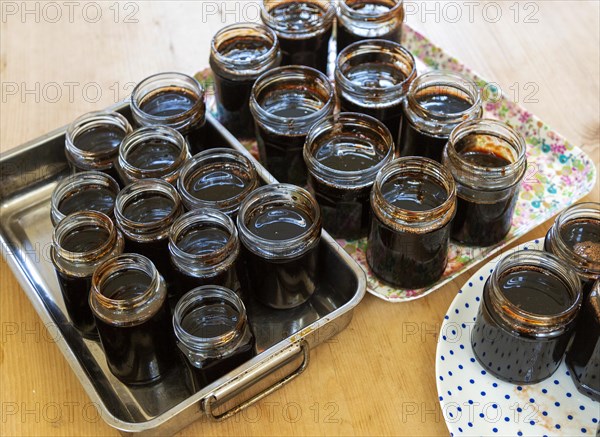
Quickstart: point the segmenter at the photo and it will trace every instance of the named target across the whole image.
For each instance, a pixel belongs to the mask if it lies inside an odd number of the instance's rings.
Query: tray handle
[[[210,419],[217,421],[222,421],[234,415],[280,388],[298,376],[305,370],[309,363],[310,348],[307,342],[303,340],[292,344],[268,359],[268,360],[257,365],[228,383],[220,387],[202,399],[201,404],[203,409]],[[264,389],[255,394],[248,399],[230,408],[224,412],[217,414],[214,410],[214,406],[221,401],[227,400],[237,395],[250,388],[272,372],[285,365],[291,362],[293,358],[300,355],[302,356],[302,361],[299,366],[283,377]]]

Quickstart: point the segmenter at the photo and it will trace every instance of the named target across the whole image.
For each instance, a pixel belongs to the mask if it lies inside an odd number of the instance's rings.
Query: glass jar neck
[[[172,184],[176,182],[182,165],[190,156],[188,143],[178,131],[165,126],[148,126],[136,130],[124,139],[119,150],[118,162],[124,178],[130,183],[141,179],[156,178],[163,179]],[[173,146],[178,152],[173,161],[160,165],[155,165],[153,156],[156,152],[155,148],[160,147],[160,144]],[[144,167],[132,162],[132,155],[138,156],[138,162],[143,160],[138,155],[147,155],[147,159],[143,161],[148,165]]]
[[[93,274],[89,302],[94,315],[108,325],[117,326],[133,326],[141,324],[153,317],[161,308],[166,300],[166,289],[164,281],[152,262],[146,257],[136,254],[125,254],[111,258],[100,265]],[[114,287],[119,291],[128,286],[137,287],[137,289],[129,293],[124,298],[116,298],[110,295],[108,291],[109,287]],[[127,275],[133,273],[148,277],[148,285],[132,284]],[[124,284],[117,284],[120,280]]]
[[[178,190],[187,209],[212,208],[219,210],[232,217],[236,214],[243,199],[247,197],[258,185],[258,178],[255,167],[249,159],[241,153],[232,149],[216,148],[199,153],[187,161],[182,168],[177,185]],[[234,175],[244,183],[244,188],[238,193],[231,197],[217,200],[206,200],[198,198],[193,194],[194,186],[202,175],[213,173],[221,171],[226,172]]]
[[[110,176],[105,173],[94,171],[87,171],[74,174],[64,179],[57,185],[52,194],[51,199],[51,219],[54,227],[67,216],[61,210],[61,204],[69,197],[85,190],[105,189],[113,193],[116,198],[120,190],[118,183]],[[111,208],[110,211],[104,211],[107,215],[112,216],[115,209]]]
[[[277,33],[280,38],[293,39],[308,39],[324,33],[330,29],[336,15],[336,9],[333,0],[263,0],[261,8],[261,18],[263,22]]]
[[[306,165],[311,175],[327,185],[349,188],[358,188],[371,185],[380,169],[393,159],[394,151],[394,141],[388,129],[380,122],[374,118],[363,114],[353,113],[340,113],[325,118],[314,125],[308,133],[303,152]],[[355,148],[356,152],[363,152],[379,159],[375,164],[369,167],[353,171],[341,170],[327,166],[319,161],[318,155],[324,146],[335,150],[337,141],[343,149]]]
[[[454,128],[462,122],[478,118],[482,115],[482,103],[480,90],[475,82],[463,74],[449,71],[437,70],[420,75],[411,85],[404,103],[404,112],[408,121],[418,130],[431,136],[444,138],[448,137]],[[449,110],[430,109],[424,102],[437,96],[450,96],[461,101],[467,102],[471,106],[466,109],[457,111]]]
[[[496,266],[488,280],[487,288],[489,295],[489,307],[493,309],[493,314],[500,318],[503,324],[507,326],[509,330],[516,331],[524,335],[539,337],[553,337],[562,333],[575,320],[582,302],[582,295],[580,287],[580,282],[576,274],[565,265],[556,257],[549,253],[535,250],[520,250],[506,257]],[[568,308],[561,313],[550,315],[535,314],[525,310],[508,299],[501,290],[500,281],[506,273],[516,267],[524,267],[534,269],[542,269],[547,271],[560,279],[568,289],[571,297],[571,302]]]
[[[218,73],[235,78],[255,79],[268,69],[279,64],[281,59],[281,54],[277,37],[274,31],[263,25],[252,23],[241,23],[228,26],[220,30],[212,39],[210,59],[212,68]],[[233,55],[226,49],[239,41],[253,41],[257,44],[262,44],[267,48],[265,52],[252,56],[240,56]]]
[[[109,128],[113,130],[120,131],[123,138],[132,131],[132,127],[125,117],[118,113],[114,112],[105,112],[99,111],[85,114],[72,122],[67,128],[65,138],[65,151],[68,159],[79,167],[88,170],[107,170],[111,168],[118,153],[118,146],[88,150],[78,147],[79,141],[84,134],[97,131],[103,128]],[[114,138],[108,138],[106,141],[114,142]]]
[[[113,224],[112,220],[104,214],[97,212],[87,211],[72,214],[60,222],[54,230],[51,252],[51,257],[56,268],[69,276],[86,277],[91,276],[98,265],[105,260],[122,253],[124,244],[122,235]],[[65,247],[65,240],[85,231],[94,229],[106,231],[106,240],[95,247],[84,251],[75,251],[69,247]]]
[[[509,189],[520,183],[525,173],[527,164],[525,140],[522,135],[503,122],[489,119],[478,119],[461,123],[452,132],[443,153],[443,162],[450,170],[459,185],[460,196],[469,198],[478,196],[483,191],[496,191]],[[506,161],[506,165],[493,167],[479,164],[465,158],[464,154],[471,151],[497,156]],[[466,141],[469,137],[473,139],[470,143]]]
[[[456,187],[451,174],[437,162],[428,158],[416,157],[408,157],[394,160],[381,169],[375,181],[371,194],[371,204],[374,215],[384,224],[397,231],[423,234],[441,228],[449,223],[453,219],[456,209]],[[385,197],[382,188],[386,183],[402,177],[410,177],[411,179],[426,178],[446,191],[446,199],[437,207],[423,211],[414,211],[401,208],[388,201]]]
[[[250,108],[256,123],[271,131],[288,135],[305,135],[316,121],[333,113],[335,103],[333,86],[324,74],[312,68],[303,66],[286,66],[269,70],[258,78],[253,87],[250,100]],[[304,109],[306,114],[289,116],[279,115],[280,109],[288,109],[288,107],[292,109]]]
[[[384,35],[390,32],[394,28],[402,24],[404,20],[404,9],[403,0],[373,0],[365,5],[364,0],[341,0],[338,4],[338,20],[346,27],[355,31],[362,36],[367,36],[373,33],[377,35]],[[381,6],[379,8],[367,7],[371,5]]]
[[[261,257],[271,259],[287,259],[299,256],[314,248],[320,240],[321,230],[321,219],[319,205],[311,194],[303,188],[289,184],[273,184],[256,189],[243,201],[237,219],[240,240],[249,251]],[[271,208],[286,207],[286,206],[300,209],[313,221],[308,228],[300,235],[291,239],[275,240],[263,238],[253,233],[249,227],[251,220],[258,215]]]
[[[128,238],[138,242],[151,242],[167,238],[169,230],[172,224],[182,214],[182,204],[179,195],[174,187],[169,183],[159,179],[144,179],[130,184],[120,191],[115,201],[115,217],[117,225]],[[148,220],[141,221],[139,217],[132,217],[128,212],[134,209],[138,212],[145,201],[153,204],[155,199],[167,199],[170,204],[170,211],[154,214],[154,210],[162,205],[155,207],[151,204],[148,208],[150,212]]]
[[[206,209],[191,211],[183,215],[173,224],[169,233],[169,249],[172,261],[178,269],[188,275],[197,276],[215,276],[231,267],[238,257],[240,248],[236,226],[230,217],[219,211],[206,208]],[[201,229],[218,229],[228,234],[228,239],[221,247],[215,248],[211,252],[194,253],[181,246],[181,240],[190,234]]]
[[[173,319],[174,330],[179,342],[178,346],[195,367],[202,368],[203,362],[207,359],[224,358],[233,353],[248,337],[250,333],[244,304],[240,298],[231,290],[224,287],[213,285],[208,285],[194,289],[183,296],[179,301],[175,309]],[[204,337],[199,335],[203,328],[207,328],[218,319],[218,315],[210,316],[209,312],[216,307],[228,306],[231,312],[235,313],[237,317],[237,324],[231,329],[216,336]],[[193,325],[196,333],[186,331],[186,326]],[[188,322],[188,318],[196,319]]]
[[[336,61],[335,80],[339,95],[344,97],[362,107],[386,107],[398,105],[404,100],[411,84],[417,76],[416,64],[413,56],[408,50],[399,44],[391,41],[376,39],[355,42],[341,51]],[[357,70],[363,69],[372,63],[387,70],[381,73],[387,77],[384,78],[378,77],[379,73],[369,72],[370,78],[358,80],[353,78]],[[381,82],[388,82],[391,71],[394,71],[394,85],[381,85]]]
[[[557,218],[548,233],[547,241],[551,252],[566,263],[577,272],[580,276],[586,280],[596,280],[600,279],[600,259],[593,259],[590,257],[586,257],[574,250],[574,248],[565,241],[561,231],[565,225],[572,221],[582,219],[592,219],[596,221],[600,224],[600,203],[594,202],[584,202],[572,206],[561,213]],[[595,242],[599,248],[600,242]],[[594,254],[598,255],[596,250]]]
[[[205,91],[201,84],[193,77],[180,73],[159,73],[143,80],[134,88],[131,98],[131,107],[133,116],[139,126],[153,126],[158,125],[171,127],[184,135],[191,131],[204,125],[206,109],[205,104]],[[184,94],[195,101],[189,109],[174,113],[170,111],[162,114],[152,114],[144,111],[143,106],[162,94]]]

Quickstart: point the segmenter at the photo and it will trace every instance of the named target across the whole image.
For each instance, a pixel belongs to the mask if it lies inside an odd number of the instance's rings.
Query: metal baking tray
[[[4,257],[43,322],[56,334],[58,346],[105,421],[125,434],[140,433],[151,435],[172,434],[201,418],[223,420],[262,398],[298,376],[308,365],[311,348],[330,338],[349,324],[354,308],[365,295],[366,279],[363,269],[324,231],[320,246],[319,282],[316,292],[306,304],[291,310],[273,310],[251,301],[247,303],[248,316],[256,336],[258,356],[196,393],[188,387],[184,361],[159,382],[148,386],[134,387],[122,384],[108,370],[100,343],[84,339],[69,321],[49,254],[51,242],[50,197],[57,182],[70,173],[64,154],[64,127],[0,155],[0,238]],[[252,159],[265,184],[275,181],[265,170],[227,130],[212,117],[207,116],[207,143],[212,147],[230,147],[244,153]],[[113,108],[132,119],[127,103]]]

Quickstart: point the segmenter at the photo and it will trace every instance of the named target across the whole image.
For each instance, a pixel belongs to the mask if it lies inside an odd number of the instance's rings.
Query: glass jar
[[[573,269],[579,276],[582,282],[584,295],[589,293],[594,282],[600,279],[600,203],[596,202],[577,203],[564,211],[557,217],[554,224],[549,230],[545,239],[544,249],[554,254]]]
[[[199,153],[185,163],[181,171],[177,186],[185,206],[189,211],[204,208],[213,208],[221,211],[235,219],[242,200],[259,185],[258,177],[253,163],[243,154],[235,150],[226,148],[216,148]]]
[[[125,236],[126,252],[142,254],[150,259],[167,282],[168,291],[171,292],[173,275],[168,248],[168,237],[171,226],[183,211],[180,197],[175,188],[167,182],[159,179],[143,179],[126,186],[117,196],[115,206],[115,215],[116,223]]]
[[[186,137],[192,154],[198,153],[206,147],[204,127],[206,113],[205,100],[205,91],[201,84],[194,78],[184,74],[171,72],[155,74],[145,79],[135,86],[131,98],[131,110],[135,121],[139,127],[160,125],[173,128]]]
[[[394,143],[389,131],[382,123],[367,115],[354,113],[341,113],[323,119],[315,124],[308,134],[304,149],[304,158],[309,174],[308,182],[311,191],[320,205],[323,227],[336,238],[352,239],[361,238],[367,235],[370,216],[370,205],[369,201],[371,189],[378,171],[392,159],[394,154]]]
[[[325,75],[311,68],[298,66],[274,68],[261,76],[253,87],[250,102],[250,109],[255,120],[257,141],[261,161],[277,181],[303,186],[306,182],[306,169],[303,159],[303,147],[309,130],[316,122],[333,113],[335,102],[333,86]]]
[[[447,264],[451,221],[455,215],[456,205],[456,188],[451,174],[437,162],[426,158],[416,157],[408,157],[394,160],[381,169],[375,181],[371,194],[372,219],[367,249],[367,262],[377,277],[395,286],[412,289],[425,287],[434,283],[442,276]]]
[[[280,44],[282,55],[281,65],[303,65],[317,69],[326,75],[329,48],[336,12],[334,3],[330,0],[263,0],[261,11],[261,18],[264,24],[271,28],[277,35]]]
[[[356,42],[342,50],[336,61],[335,80],[340,107],[342,112],[355,112],[367,114],[377,119],[385,124],[396,141],[398,137],[402,118],[402,105],[410,85],[417,75],[415,61],[411,53],[398,43],[384,40],[375,39]]]
[[[180,170],[184,163],[190,156],[186,140],[177,130],[164,126],[149,126],[135,130],[124,139],[119,149],[118,168],[122,179],[127,185],[137,180],[152,178],[163,179],[174,185],[179,177]]]
[[[585,298],[580,316],[578,318],[575,335],[566,355],[566,363],[569,369],[574,382],[580,392],[588,396],[596,401],[600,402],[600,279],[592,287],[589,293]]]
[[[88,171],[92,170],[105,172],[117,180],[118,176],[115,167],[118,154],[118,149],[124,137],[132,131],[132,127],[124,116],[115,112],[98,111],[85,114],[73,121],[67,128],[65,138],[65,153],[68,161],[76,171]]]
[[[381,39],[400,43],[402,35],[402,26],[405,14],[403,0],[339,0],[337,14],[337,52],[339,53],[349,45],[362,40],[371,39]]]
[[[97,338],[97,334],[93,316],[88,303],[89,295],[91,287],[92,275],[98,265],[110,258],[119,255],[123,252],[123,237],[113,224],[112,220],[104,214],[90,211],[74,213],[62,220],[54,230],[52,239],[51,256],[67,312],[75,328],[79,330],[84,337],[93,339]]]
[[[242,204],[237,220],[238,230],[243,247],[247,273],[249,277],[249,289],[259,301],[273,308],[284,309],[296,307],[307,301],[315,291],[317,283],[319,242],[321,234],[321,218],[318,204],[309,192],[297,186],[286,184],[274,184],[259,188],[249,195]]]
[[[251,359],[256,354],[255,347],[255,339],[249,325],[244,304],[237,294],[230,289],[216,285],[206,285],[197,288],[185,294],[178,303],[174,311],[173,324],[175,335],[179,341],[178,346],[195,369],[199,380],[199,388],[207,385]]]
[[[457,126],[451,134],[443,153],[443,162],[452,174],[456,182],[458,199],[457,214],[452,226],[452,238],[462,244],[474,246],[491,246],[503,240],[510,231],[514,211],[518,197],[519,187],[527,169],[526,146],[523,136],[505,123],[489,119],[478,119],[465,122]]]
[[[53,191],[51,198],[51,220],[54,227],[68,215],[80,211],[97,211],[105,214],[112,218],[114,215],[114,208],[115,200],[120,190],[119,184],[110,176],[106,173],[95,171],[89,171],[74,174],[60,181]]]
[[[475,82],[463,74],[449,71],[437,70],[422,74],[412,84],[403,105],[404,122],[402,126],[398,145],[400,156],[423,156],[441,162],[444,147],[453,129],[459,124],[465,121],[480,118],[483,112],[482,107],[481,93]]]
[[[152,382],[165,375],[175,362],[175,347],[173,335],[170,325],[170,312],[167,304],[165,283],[158,271],[149,259],[139,254],[123,254],[106,261],[97,268],[93,275],[89,303],[96,320],[96,324],[109,368],[113,375],[126,384],[142,384]]]
[[[258,77],[266,71],[279,66],[281,62],[281,52],[276,34],[268,27],[253,23],[240,23],[227,26],[219,31],[212,39],[209,63],[214,74],[214,87],[219,121],[235,135],[253,137],[254,123],[249,108],[249,101],[252,87]]]
[[[508,255],[497,264],[484,286],[483,295],[476,320],[471,335],[471,343],[475,357],[483,367],[496,377],[513,384],[531,384],[539,382],[551,376],[559,366],[572,333],[582,300],[578,276],[553,255],[538,250],[521,250]]]
[[[169,233],[169,250],[172,264],[173,264],[177,280],[173,281],[177,287],[175,294],[177,298],[196,287],[206,285],[219,285],[233,290],[241,295],[241,288],[237,272],[239,267],[238,262],[240,247],[236,226],[230,217],[219,211],[207,208],[186,213],[174,222]]]

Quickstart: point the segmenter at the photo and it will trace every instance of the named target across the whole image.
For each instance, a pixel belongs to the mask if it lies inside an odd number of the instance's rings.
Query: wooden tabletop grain
[[[82,113],[105,107],[128,96],[134,83],[155,72],[172,70],[193,73],[207,66],[209,39],[223,24],[257,19],[257,4],[249,1],[131,2],[24,2],[2,1],[0,32],[0,76],[2,88],[0,140],[2,152],[68,123]],[[223,423],[197,423],[182,431],[181,435],[448,435],[438,404],[435,381],[435,350],[440,323],[457,290],[468,277],[469,272],[426,298],[405,304],[389,304],[368,294],[359,306],[349,327],[335,338],[311,351],[311,363],[304,375],[239,416]],[[592,156],[597,164],[600,160],[600,11],[598,2],[551,1],[445,2],[407,2],[408,23],[488,79],[496,82],[527,108]],[[117,435],[116,431],[103,422],[52,339],[54,334],[46,330],[3,259],[0,269],[0,435]],[[520,240],[526,241],[545,234],[548,222]],[[600,200],[598,183],[588,200]]]

